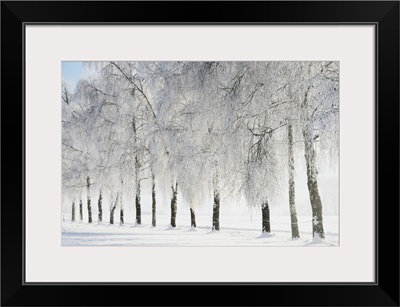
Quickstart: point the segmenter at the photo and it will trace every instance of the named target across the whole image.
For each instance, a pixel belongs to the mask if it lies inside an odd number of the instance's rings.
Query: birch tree
[[[326,136],[336,137],[330,142],[337,146],[337,140],[338,114],[338,88],[339,84],[337,63],[333,62],[311,63],[309,68],[311,76],[309,83],[304,91],[304,96],[301,105],[302,130],[304,142],[305,157],[307,169],[307,182],[312,210],[313,236],[324,240],[325,236],[323,222],[322,200],[320,195],[318,183],[317,152],[316,144],[322,136],[321,132]]]

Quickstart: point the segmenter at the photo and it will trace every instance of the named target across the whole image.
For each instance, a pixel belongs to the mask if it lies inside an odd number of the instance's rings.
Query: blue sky
[[[64,61],[62,63],[62,79],[70,81],[72,84],[74,90],[76,85],[76,84],[82,75],[84,71],[83,63],[82,62]]]

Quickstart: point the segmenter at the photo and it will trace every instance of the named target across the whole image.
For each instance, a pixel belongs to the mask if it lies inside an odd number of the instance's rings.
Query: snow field
[[[324,216],[325,240],[321,241],[313,241],[311,230],[311,216],[298,216],[301,239],[291,239],[290,216],[276,216],[271,218],[271,234],[262,234],[260,217],[249,214],[232,214],[220,217],[220,231],[211,231],[211,215],[197,214],[196,218],[197,228],[190,228],[189,212],[187,212],[188,218],[178,214],[176,229],[169,225],[169,214],[157,214],[157,227],[151,227],[151,214],[145,211],[142,215],[142,225],[135,225],[134,221],[129,220],[123,225],[119,225],[119,215],[115,214],[115,224],[111,225],[108,221],[99,222],[94,221],[91,225],[86,222],[71,222],[69,216],[65,215],[62,224],[62,246],[172,246],[272,246],[339,246],[338,223],[338,216],[334,215]]]

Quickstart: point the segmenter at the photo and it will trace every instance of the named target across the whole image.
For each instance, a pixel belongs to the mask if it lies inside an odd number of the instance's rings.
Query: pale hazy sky
[[[80,77],[82,76],[84,69],[82,62],[67,61],[63,61],[62,64],[62,79],[70,81],[73,87],[74,90],[76,85],[76,84]]]

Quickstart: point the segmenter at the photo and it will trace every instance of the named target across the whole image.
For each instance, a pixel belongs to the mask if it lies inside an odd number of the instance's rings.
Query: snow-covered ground
[[[190,228],[190,217],[187,211],[187,216],[177,214],[177,228],[169,227],[169,217],[167,213],[157,214],[157,227],[151,227],[151,214],[147,212],[142,212],[142,225],[135,225],[132,219],[120,226],[119,219],[119,214],[115,214],[115,224],[111,225],[106,221],[99,223],[95,221],[91,224],[84,222],[71,222],[68,215],[63,215],[62,230],[62,246],[196,246],[339,246],[339,224],[337,215],[328,215],[324,217],[325,240],[321,242],[313,241],[311,230],[311,216],[307,215],[298,216],[300,233],[301,238],[295,240],[291,239],[290,220],[289,216],[271,216],[271,234],[261,235],[261,221],[259,216],[251,213],[231,214],[220,217],[220,231],[211,231],[211,214],[196,214],[197,228]]]

